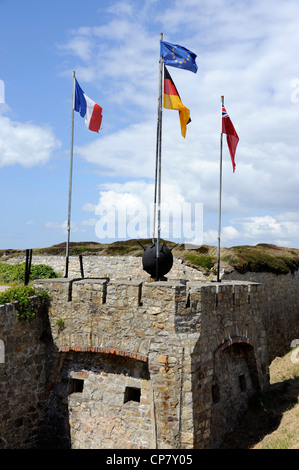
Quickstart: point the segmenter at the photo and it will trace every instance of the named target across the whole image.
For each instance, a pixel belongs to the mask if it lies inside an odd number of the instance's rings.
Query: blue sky
[[[224,94],[226,107],[240,139],[236,155],[237,172],[233,173],[225,138],[223,144],[222,226],[221,242],[223,246],[266,243],[299,248],[299,163],[299,66],[298,56],[299,34],[298,21],[299,1],[256,0],[175,0],[76,1],[0,0],[0,165],[0,249],[44,247],[65,241],[68,204],[71,125],[72,71],[86,94],[103,108],[102,128],[99,134],[89,131],[79,114],[75,112],[71,241],[108,241],[96,228],[107,212],[107,218],[119,208],[125,209],[131,218],[148,208],[153,200],[157,110],[159,40],[161,31],[165,41],[185,46],[197,54],[198,74],[168,67],[184,104],[190,109],[192,122],[188,126],[186,140],[181,137],[177,111],[163,110],[162,163],[162,202],[175,208],[182,204],[201,203],[203,208],[203,243],[217,245],[219,174],[220,100]],[[139,231],[140,236],[152,235]]]

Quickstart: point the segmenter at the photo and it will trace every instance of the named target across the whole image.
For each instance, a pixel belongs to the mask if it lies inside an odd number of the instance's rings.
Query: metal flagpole
[[[219,205],[218,226],[218,244],[217,275],[217,282],[221,282],[220,277],[220,247],[221,225],[221,204],[222,182],[222,151],[223,143],[222,122],[222,109],[221,111],[221,124],[220,145],[220,162],[219,183]],[[222,106],[224,103],[224,96],[221,96],[221,100]]]
[[[156,144],[156,153],[155,174],[154,195],[154,199],[153,220],[152,243],[154,244],[156,228],[156,223],[157,203],[157,182],[158,172],[159,150],[159,146],[160,124],[160,115],[159,111],[160,105],[160,83],[161,79],[160,76],[161,70],[160,72],[160,67],[159,65],[158,88],[158,95],[157,116],[157,123]],[[160,39],[161,37],[162,39],[163,35],[161,32]]]
[[[75,91],[75,71],[73,71],[73,75],[72,98],[72,107],[71,130],[71,137],[70,160],[70,167],[69,186],[69,190],[68,211],[67,234],[66,257],[66,263],[65,276],[63,277],[67,278],[68,276],[69,253],[70,233],[71,206],[72,184],[73,161],[73,148],[74,126],[74,113]]]
[[[158,108],[158,112],[157,135],[157,152],[156,163],[157,167],[156,171],[157,179],[157,197],[158,201],[157,208],[157,234],[156,257],[156,282],[159,278],[159,269],[160,247],[161,218],[161,152],[162,130],[162,94],[163,72],[163,57],[160,57],[159,76],[159,85]],[[163,39],[163,33],[160,34],[160,41],[164,40]]]

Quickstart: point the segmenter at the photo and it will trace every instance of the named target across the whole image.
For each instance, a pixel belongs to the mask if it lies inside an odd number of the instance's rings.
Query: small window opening
[[[130,387],[126,387],[124,397],[124,403],[128,402],[129,401],[140,402],[141,393],[141,389],[139,388]]]
[[[71,379],[69,385],[69,394],[74,393],[81,393],[83,392],[84,384],[84,380],[82,379]]]
[[[239,376],[239,383],[241,391],[242,392],[246,391],[247,389],[246,380],[244,375],[243,374]]]
[[[220,400],[220,392],[218,384],[214,384],[213,386],[212,384],[212,399],[214,404],[218,403]]]

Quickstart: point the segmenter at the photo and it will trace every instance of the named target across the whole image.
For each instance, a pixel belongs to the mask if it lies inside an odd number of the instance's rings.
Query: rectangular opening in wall
[[[246,391],[247,389],[246,380],[244,375],[243,374],[239,376],[239,383],[241,391],[242,392]]]
[[[84,384],[84,380],[80,379],[76,379],[72,378],[74,379],[70,379],[68,390],[68,394],[77,393],[81,393],[83,392]]]
[[[141,393],[141,389],[140,388],[130,387],[126,387],[125,390],[124,399],[124,403],[128,402],[129,401],[140,402]]]

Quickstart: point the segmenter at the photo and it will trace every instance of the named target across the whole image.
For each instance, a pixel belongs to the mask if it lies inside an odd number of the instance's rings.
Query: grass
[[[70,242],[69,251],[70,256],[86,255],[111,256],[142,256],[143,252],[143,247],[145,248],[151,245],[152,241],[151,239],[131,239],[133,240],[119,241],[108,244],[103,244],[95,242]],[[32,251],[33,256],[38,255],[45,256],[49,255],[56,256],[65,256],[66,252],[66,243],[64,242],[49,247],[34,249]],[[25,256],[25,250],[0,250],[0,261],[2,256],[6,260],[20,256]],[[177,245],[173,242],[171,242],[161,239],[161,244],[166,243],[169,248],[173,248]],[[176,252],[181,252],[180,244],[176,248]]]
[[[269,272],[277,274],[283,274],[292,273],[299,269],[299,249],[281,247],[271,244],[260,243],[254,246],[247,245],[230,247],[231,248],[221,247],[220,251],[221,267],[234,269],[240,273],[253,272]],[[109,244],[103,244],[95,242],[70,242],[70,256],[86,255],[113,256],[142,256],[144,248],[148,247],[152,243],[152,239],[131,239],[133,240],[119,241]],[[172,250],[174,257],[180,258],[187,264],[193,266],[197,269],[201,269],[205,273],[214,272],[217,264],[217,247],[207,245],[203,245],[194,249],[185,249],[183,244],[176,244],[172,242],[161,240],[161,243],[165,243]],[[33,249],[33,255],[44,255],[65,256],[66,248],[66,242],[49,247]],[[0,260],[21,255],[25,257],[25,250],[0,250]]]
[[[278,247],[274,245],[259,244],[255,246],[237,246],[232,248],[230,253],[223,259],[228,261],[236,270],[242,273],[249,272],[271,272],[277,274],[285,274],[296,271],[299,267],[299,249],[294,254],[294,250],[291,250],[293,254],[291,254],[289,249]]]
[[[187,261],[191,263],[191,265],[198,266],[202,267],[206,272],[209,272],[214,265],[216,260],[215,258],[211,256],[203,255],[198,256],[197,254],[193,253],[185,253],[184,256]]]

